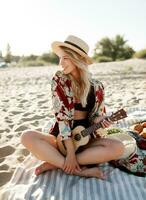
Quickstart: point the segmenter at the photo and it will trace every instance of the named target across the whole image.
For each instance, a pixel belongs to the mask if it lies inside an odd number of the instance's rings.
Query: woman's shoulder
[[[70,78],[61,71],[57,71],[53,77],[52,80],[52,84],[56,85],[60,84],[58,85],[62,85],[62,87],[70,87],[71,83]]]
[[[96,79],[92,79],[91,82],[92,86],[93,84],[96,99],[96,101],[98,104],[103,102],[104,98],[104,87],[101,81],[100,81]]]
[[[100,88],[99,87],[103,89],[104,89],[104,87],[101,81],[98,80],[94,78],[92,78],[90,79],[91,85],[92,85],[96,88]]]

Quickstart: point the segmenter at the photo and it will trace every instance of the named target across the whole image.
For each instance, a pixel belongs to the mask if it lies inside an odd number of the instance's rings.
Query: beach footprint
[[[9,165],[5,164],[2,163],[0,166],[0,171],[6,170],[5,171],[9,169]]]
[[[0,158],[2,158],[14,153],[15,152],[15,148],[9,145],[5,146],[0,148]]]
[[[2,163],[5,159],[6,158],[0,158],[0,163]]]
[[[19,126],[15,126],[14,131],[17,132],[21,131],[21,132],[25,130],[29,129],[29,125],[23,124]]]
[[[11,178],[13,174],[13,172],[5,171],[0,171],[0,187],[6,184]]]

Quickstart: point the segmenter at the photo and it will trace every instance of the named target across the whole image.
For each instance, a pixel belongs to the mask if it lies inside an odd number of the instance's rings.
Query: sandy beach
[[[6,183],[10,180],[16,168],[30,153],[20,144],[20,136],[22,132],[27,129],[33,129],[40,130],[49,119],[53,117],[51,102],[50,82],[53,75],[59,68],[56,66],[47,66],[45,67],[40,67],[10,68],[0,69],[0,144],[0,189],[4,188]],[[146,60],[133,59],[125,61],[106,63],[98,63],[88,67],[93,76],[102,82],[105,87],[105,103],[108,111],[110,110],[115,111],[120,108],[127,108],[135,106],[146,107]]]

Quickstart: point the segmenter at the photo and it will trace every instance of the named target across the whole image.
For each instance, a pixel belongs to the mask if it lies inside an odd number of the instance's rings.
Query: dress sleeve
[[[59,131],[60,135],[62,136],[62,140],[64,140],[68,139],[71,135],[71,123],[73,116],[72,112],[73,108],[73,96],[71,90],[71,84],[69,80],[60,72],[58,71],[55,75],[52,80],[51,87],[52,95],[52,99],[53,109],[55,113],[55,117],[58,123]]]
[[[103,84],[101,82],[97,85],[96,86],[96,103],[98,114],[99,116],[104,115],[105,115],[106,111],[105,107],[104,100],[105,95],[104,88]]]
[[[95,97],[95,105],[93,110],[90,116],[90,121],[93,122],[96,117],[100,116],[105,115],[106,111],[104,103],[104,98],[105,94],[104,91],[104,87],[102,83],[98,81],[93,80],[95,81],[92,83],[94,83]]]

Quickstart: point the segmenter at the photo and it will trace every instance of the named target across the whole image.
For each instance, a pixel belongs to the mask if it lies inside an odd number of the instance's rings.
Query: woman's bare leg
[[[75,175],[86,177],[93,177],[102,179],[106,179],[106,176],[103,171],[101,171],[98,167],[94,167],[90,168],[84,167],[86,168],[83,168],[81,172],[74,172],[74,176]]]
[[[51,164],[48,162],[45,161],[43,162],[39,165],[36,167],[35,171],[35,175],[37,175],[37,176],[46,171],[56,169],[58,168],[56,166]],[[46,141],[47,141],[53,146],[57,149],[56,137],[52,135],[48,135],[50,136],[47,136]]]
[[[54,136],[50,135],[45,136],[40,133],[36,131],[25,131],[22,136],[21,139],[22,144],[27,148],[39,159],[45,161],[40,165],[37,167],[35,171],[36,175],[38,175],[45,171],[53,169],[60,168],[62,169],[62,159],[64,164],[64,157],[58,152],[57,147],[56,140]],[[90,169],[83,167],[81,172],[75,172],[74,174],[79,176],[90,177],[104,178],[102,171],[100,171],[97,167],[93,169],[90,168]],[[58,161],[54,163],[54,159],[56,161],[55,155],[57,157]],[[53,163],[52,161],[49,157],[53,157]],[[52,148],[51,146],[52,144]]]
[[[40,160],[45,161],[57,167],[62,169],[64,164],[64,159],[65,159],[63,155],[56,149],[57,148],[50,143],[54,142],[55,143],[53,136],[49,135],[48,136],[41,133],[37,131],[24,131],[21,137],[21,143],[34,155]]]
[[[77,159],[80,165],[92,164],[108,162],[109,161],[116,159],[122,155],[124,151],[124,147],[122,143],[118,141],[110,139],[106,139],[102,138],[104,139],[99,139],[89,143],[85,148],[85,150],[80,153],[77,154]],[[89,169],[88,168],[74,174],[81,176],[94,177],[104,179],[106,179],[107,176],[108,175],[103,172],[97,167],[93,167]]]
[[[74,172],[75,175],[77,175],[85,177],[95,177],[103,179],[105,179],[105,177],[104,173],[100,170],[99,169],[98,167],[90,168],[90,169],[86,167],[82,167],[82,171],[80,172]],[[47,162],[44,162],[42,163],[36,168],[35,173],[37,176],[46,171],[50,170],[57,169],[57,167]],[[54,136],[50,136],[48,142],[57,149],[56,138]]]
[[[50,138],[50,136],[42,135],[41,133],[34,131],[28,131],[24,133],[23,134],[21,140],[23,145],[31,151],[37,158],[41,160],[46,161],[41,167],[40,173],[47,170],[57,168],[63,169],[63,166],[65,158],[60,153],[57,149],[55,138]],[[108,161],[115,159],[123,153],[122,148],[123,147],[121,143],[117,141],[109,139],[101,139],[86,146],[88,146],[89,147],[82,152],[75,155],[77,155],[77,159],[80,165],[93,164],[100,163]],[[95,177],[104,178],[104,176],[102,172],[96,167],[97,168],[84,169],[80,172],[74,173],[77,175],[91,177]]]
[[[45,162],[42,163],[36,167],[35,171],[35,175],[37,175],[37,176],[44,172],[49,171],[47,170],[52,170],[57,169],[57,167],[45,161]]]
[[[123,153],[124,151],[124,145],[119,141],[112,139],[101,138],[101,139],[96,140],[90,143],[85,147],[86,149],[80,153],[77,154],[77,159],[80,165],[93,164],[98,163],[96,164],[107,162],[109,161],[118,159]]]

